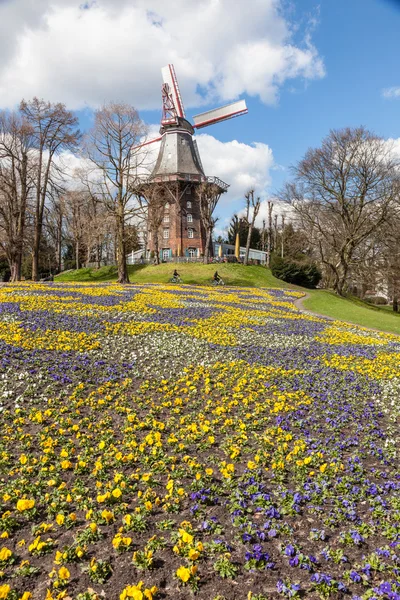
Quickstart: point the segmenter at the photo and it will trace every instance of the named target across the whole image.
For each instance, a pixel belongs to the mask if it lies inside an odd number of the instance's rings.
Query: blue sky
[[[272,182],[269,188],[272,195],[290,175],[288,169],[302,157],[308,148],[318,146],[331,129],[362,125],[387,138],[400,138],[400,97],[391,99],[383,98],[383,89],[400,86],[400,2],[388,0],[323,0],[319,3],[312,0],[298,0],[294,4],[291,20],[299,26],[299,38],[302,33],[310,15],[318,19],[312,34],[313,42],[324,62],[326,75],[317,81],[291,80],[281,86],[276,106],[267,106],[258,99],[244,94],[249,110],[248,115],[213,126],[204,131],[224,142],[234,139],[249,144],[256,141],[266,143],[272,150],[278,168],[271,171]],[[160,117],[160,111],[141,111],[142,116],[148,123],[157,123]],[[188,115],[196,114],[197,110],[189,109]],[[235,208],[240,208],[240,200],[234,202]]]
[[[91,124],[92,109],[110,100],[121,100],[135,105],[146,122],[156,125],[160,118],[160,69],[167,61],[175,64],[188,116],[241,97],[247,101],[250,114],[203,130],[208,135],[198,141],[209,174],[218,175],[232,184],[230,194],[220,206],[221,224],[243,205],[243,193],[248,180],[254,184],[264,199],[272,195],[290,175],[289,167],[301,159],[308,148],[318,146],[332,128],[363,125],[386,138],[400,138],[400,0],[254,0],[175,0],[172,4],[159,0],[97,0],[83,5],[75,0],[0,0],[0,108],[11,108],[21,98],[35,95],[64,102],[79,115],[83,130]],[[214,99],[209,105],[195,106],[200,103],[197,83]],[[383,89],[399,88],[398,97],[384,98]],[[236,139],[242,146],[231,145]],[[293,51],[294,60],[286,57]]]

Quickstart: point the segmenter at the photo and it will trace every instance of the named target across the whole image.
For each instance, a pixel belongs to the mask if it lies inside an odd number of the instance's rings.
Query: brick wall
[[[169,221],[163,220],[159,232],[159,247],[162,259],[164,250],[169,250],[169,256],[177,256],[180,248],[180,256],[188,256],[189,252],[193,253],[197,256],[204,252],[205,242],[205,231],[201,224],[199,203],[196,197],[194,184],[181,184],[180,189],[180,211],[177,199],[171,200],[164,210],[164,215],[169,217]],[[148,251],[154,251],[154,242],[150,237],[148,244]],[[169,238],[164,238],[164,231],[168,231]],[[193,237],[188,237],[192,233]]]

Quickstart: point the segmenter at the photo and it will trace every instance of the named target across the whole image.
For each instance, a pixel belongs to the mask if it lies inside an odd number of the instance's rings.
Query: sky
[[[91,126],[94,110],[110,100],[131,103],[155,133],[161,116],[161,67],[170,62],[175,65],[187,117],[225,103],[244,97],[250,110],[247,115],[203,129],[197,136],[201,157],[207,174],[217,176],[230,184],[229,192],[223,196],[217,209],[219,230],[224,229],[233,213],[243,209],[244,193],[253,186],[264,202],[258,222],[266,215],[266,203],[291,176],[290,168],[303,157],[308,148],[318,146],[331,129],[363,125],[381,136],[400,142],[400,0],[172,0],[0,0],[0,109],[15,108],[21,99],[35,96],[64,103],[78,114],[83,131]]]

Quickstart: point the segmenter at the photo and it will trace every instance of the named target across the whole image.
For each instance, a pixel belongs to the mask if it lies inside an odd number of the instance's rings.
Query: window
[[[188,248],[188,256],[191,258],[195,258],[197,254],[197,250],[194,248]]]
[[[169,239],[169,229],[164,229],[163,232],[163,238],[165,239]]]
[[[170,208],[170,204],[168,201],[165,205],[165,209],[169,209]]]
[[[170,250],[169,248],[167,249],[163,249],[162,252],[162,256],[163,260],[167,260],[170,256]]]
[[[164,223],[169,223],[170,221],[170,216],[169,214],[165,214],[163,218]]]
[[[190,209],[192,208],[192,203],[191,201],[187,201],[187,208]]]
[[[187,221],[188,223],[192,223],[193,222],[193,218],[192,214],[187,214]]]
[[[191,228],[189,228],[188,231],[188,238],[192,239],[193,237],[194,239],[194,230]]]

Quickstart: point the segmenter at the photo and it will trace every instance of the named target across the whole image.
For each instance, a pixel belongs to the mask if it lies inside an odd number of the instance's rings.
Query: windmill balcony
[[[148,182],[165,182],[174,181],[193,182],[200,183],[207,182],[216,185],[226,192],[230,185],[226,183],[219,178],[214,176],[205,176],[198,174],[176,173],[174,174],[167,174],[163,175],[159,174],[150,177],[145,180]]]

